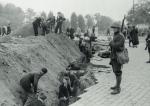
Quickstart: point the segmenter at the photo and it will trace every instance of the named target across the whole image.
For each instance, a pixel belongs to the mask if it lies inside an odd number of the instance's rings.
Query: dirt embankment
[[[28,72],[35,72],[39,71],[42,67],[46,67],[49,71],[48,74],[41,78],[39,85],[40,90],[44,91],[46,93],[47,99],[47,106],[51,106],[51,104],[55,104],[55,103],[57,99],[56,93],[58,90],[59,83],[58,78],[58,73],[64,71],[65,71],[66,66],[68,66],[69,62],[71,62],[81,57],[81,54],[78,48],[73,41],[69,40],[68,38],[63,35],[49,34],[50,35],[46,35],[46,37],[42,36],[37,36],[39,37],[32,36],[24,38],[19,38],[7,36],[0,38],[0,86],[1,84],[0,91],[0,106],[3,102],[4,103],[8,106],[13,106],[14,103],[15,105],[16,106],[21,106],[15,104],[21,104],[21,101],[19,95],[19,91],[20,87],[18,85],[20,78],[25,74],[22,70],[26,70],[28,74]]]

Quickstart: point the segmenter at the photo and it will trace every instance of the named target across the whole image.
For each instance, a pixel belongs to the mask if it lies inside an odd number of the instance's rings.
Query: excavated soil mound
[[[33,36],[34,35],[34,31],[33,28],[32,23],[28,23],[30,24],[26,24],[22,26],[19,27],[21,28],[16,29],[18,30],[13,31],[11,35],[14,36],[20,37],[24,37]],[[40,28],[38,29],[39,31],[39,35],[43,33],[42,32]]]
[[[16,35],[10,36],[1,37],[0,40],[0,86],[1,84],[0,91],[0,105],[11,106],[21,106],[20,93],[20,89],[19,82],[21,78],[24,74],[31,72],[38,72],[42,67],[46,67],[48,70],[48,74],[47,74],[40,79],[39,84],[39,91],[41,91],[45,93],[47,97],[47,106],[51,106],[55,104],[56,104],[58,88],[59,84],[58,78],[58,74],[63,71],[65,71],[66,67],[73,61],[80,58],[82,54],[80,52],[78,48],[74,42],[69,39],[64,35],[48,34],[50,35],[42,36],[32,36],[24,38],[21,38],[13,37],[19,35],[19,33],[16,33]],[[24,36],[26,36],[31,33],[29,29]],[[20,32],[22,33],[20,34],[24,33],[26,32]],[[26,73],[24,71],[22,70],[26,70]],[[20,29],[21,31],[24,29]]]

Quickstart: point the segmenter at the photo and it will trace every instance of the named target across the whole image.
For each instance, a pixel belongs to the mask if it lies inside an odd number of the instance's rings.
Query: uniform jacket
[[[111,49],[111,53],[110,58],[112,59],[116,59],[117,58],[116,53],[117,52],[124,50],[124,47],[125,39],[122,33],[115,33],[113,39],[110,43],[111,44],[109,44]]]
[[[150,47],[150,32],[149,32],[146,39],[147,45],[149,49]]]

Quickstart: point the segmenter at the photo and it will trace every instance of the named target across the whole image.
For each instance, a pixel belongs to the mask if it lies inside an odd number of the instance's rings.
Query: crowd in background
[[[58,33],[62,33],[62,25],[65,20],[64,15],[60,12],[58,12],[57,17],[55,20],[55,16],[48,18],[50,19],[45,19],[42,17],[36,17],[36,18],[33,22],[33,27],[35,36],[38,36],[39,33],[38,28],[41,28],[42,30],[42,35],[49,34],[47,33],[53,32]]]

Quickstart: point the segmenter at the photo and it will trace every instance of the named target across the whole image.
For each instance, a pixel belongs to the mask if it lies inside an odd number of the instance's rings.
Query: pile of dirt
[[[48,74],[44,75],[39,82],[39,91],[41,91],[45,93],[47,97],[47,106],[51,106],[52,104],[55,106],[57,98],[56,92],[58,92],[59,81],[58,80],[58,74],[63,71],[65,71],[66,67],[73,61],[80,58],[82,54],[80,52],[78,48],[74,42],[69,39],[64,35],[49,34],[44,37],[45,36],[31,36],[24,38],[19,38],[12,36],[7,36],[0,38],[0,86],[1,84],[0,91],[0,105],[13,106],[17,106],[21,104],[20,95],[20,89],[19,82],[21,78],[24,74],[27,74],[22,70],[26,70],[27,73],[32,72],[38,72],[42,67],[46,67],[49,71],[48,70]],[[21,32],[21,34],[23,33],[25,32]]]
[[[22,26],[19,26],[21,27],[16,30],[12,32],[11,36],[24,37],[33,36],[34,34],[33,26],[32,23],[27,23],[29,24],[26,24]],[[39,30],[39,34],[43,33],[42,32],[40,28],[37,30]]]

